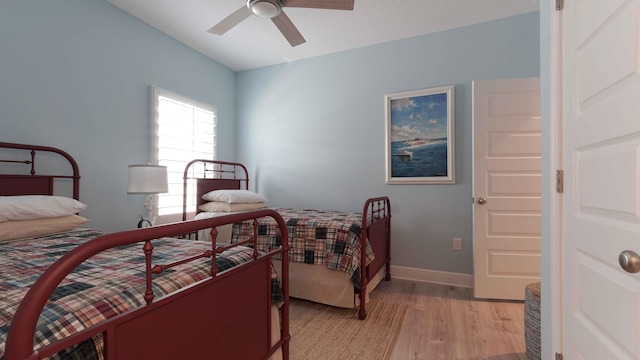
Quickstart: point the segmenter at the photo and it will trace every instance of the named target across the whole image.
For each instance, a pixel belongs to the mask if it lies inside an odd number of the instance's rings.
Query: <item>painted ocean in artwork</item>
[[[429,141],[418,141],[396,142],[392,142],[392,157],[391,166],[392,177],[422,177],[447,176],[447,144],[446,137]]]
[[[397,178],[412,177],[420,178],[427,177],[448,177],[448,121],[447,92],[426,95],[395,99],[391,100],[391,142],[390,147],[391,177]]]

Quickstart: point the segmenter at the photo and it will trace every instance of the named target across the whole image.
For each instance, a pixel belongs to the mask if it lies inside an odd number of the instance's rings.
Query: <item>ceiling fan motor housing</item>
[[[247,0],[247,6],[251,11],[254,15],[265,18],[273,18],[277,16],[281,13],[282,9],[282,3],[278,0]]]

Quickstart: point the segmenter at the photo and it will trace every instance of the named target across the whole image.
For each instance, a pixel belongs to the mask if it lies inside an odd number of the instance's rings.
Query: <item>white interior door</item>
[[[640,254],[640,82],[639,69],[640,1],[626,0],[586,1],[566,0],[562,13],[563,29],[562,71],[563,145],[565,180],[562,259],[563,263],[563,351],[565,359],[640,359],[640,273],[628,273],[619,265],[619,254],[628,249]]]
[[[473,161],[474,223],[473,227],[474,259],[474,296],[478,298],[511,299],[520,300],[524,298],[526,285],[538,281],[540,276],[541,178],[541,137],[540,88],[539,77],[517,79],[483,80],[473,82],[473,109],[474,157]]]

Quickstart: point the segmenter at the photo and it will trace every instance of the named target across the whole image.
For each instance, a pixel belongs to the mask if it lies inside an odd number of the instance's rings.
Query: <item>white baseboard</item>
[[[391,274],[393,279],[394,278],[421,282],[425,282],[469,288],[473,288],[473,275],[447,272],[432,270],[413,268],[398,266],[391,266]]]

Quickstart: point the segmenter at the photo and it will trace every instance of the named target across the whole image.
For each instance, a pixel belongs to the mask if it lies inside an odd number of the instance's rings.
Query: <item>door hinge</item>
[[[559,353],[555,353],[555,360],[562,360],[564,359],[563,354]]]
[[[564,6],[564,0],[556,0],[556,10],[559,11],[563,10]]]
[[[564,187],[564,177],[563,170],[557,170],[556,173],[556,189],[557,193],[563,193]]]

